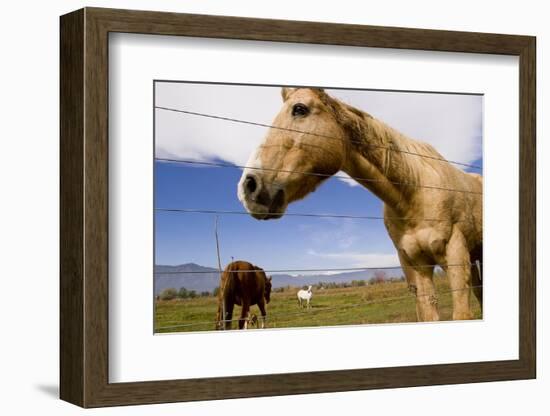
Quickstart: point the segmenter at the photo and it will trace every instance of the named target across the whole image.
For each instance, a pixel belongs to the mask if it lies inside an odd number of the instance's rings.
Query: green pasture
[[[310,309],[299,308],[296,295],[300,288],[288,287],[271,294],[271,301],[267,306],[267,328],[317,327],[322,326],[416,322],[415,298],[408,290],[405,282],[397,281],[356,287],[321,289],[314,290]],[[155,306],[155,332],[164,333],[214,330],[217,308],[217,297],[205,296],[189,299],[157,300]],[[441,320],[450,320],[452,315],[452,295],[446,278],[435,278],[438,295],[438,304]],[[475,318],[481,319],[480,305],[472,292],[471,300]],[[240,317],[240,307],[236,306],[233,319]],[[250,313],[260,315],[257,306],[253,306]],[[233,322],[233,328],[237,328],[237,322]]]

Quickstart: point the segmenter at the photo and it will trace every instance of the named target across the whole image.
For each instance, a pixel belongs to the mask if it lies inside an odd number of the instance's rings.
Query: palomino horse
[[[261,328],[264,327],[266,315],[265,305],[270,302],[271,284],[271,277],[266,277],[265,272],[260,268],[248,262],[242,261],[234,261],[227,266],[222,274],[220,281],[220,289],[218,297],[217,329],[223,328],[223,322],[225,322],[225,329],[231,329],[232,323],[233,310],[235,304],[241,306],[241,315],[239,321],[239,329],[247,329],[249,319],[250,307],[257,304],[262,316]],[[225,309],[225,317],[222,310]]]
[[[304,197],[315,190],[324,180],[340,171],[345,172],[384,201],[384,224],[397,250],[399,259],[409,284],[416,294],[417,316],[420,321],[439,320],[436,292],[433,281],[434,265],[440,265],[449,277],[453,301],[453,320],[471,319],[470,292],[471,287],[482,303],[481,276],[472,265],[482,258],[482,179],[480,175],[463,172],[445,160],[431,145],[412,140],[368,114],[329,96],[324,90],[312,88],[282,88],[283,105],[263,143],[251,156],[238,185],[238,196],[246,209],[254,218],[267,220],[281,217],[289,204]]]

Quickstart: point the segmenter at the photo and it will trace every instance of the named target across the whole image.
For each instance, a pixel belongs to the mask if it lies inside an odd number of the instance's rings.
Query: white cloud
[[[307,250],[308,255],[332,260],[335,265],[334,267],[349,267],[353,268],[364,267],[388,267],[399,266],[399,261],[397,253],[392,253],[388,254],[384,253],[371,253],[349,252],[318,252],[314,250]]]
[[[336,174],[339,176],[339,180],[340,180],[352,187],[360,186],[360,184],[349,176],[348,174],[342,171],[340,171]]]
[[[325,224],[321,227],[316,227],[311,225],[307,226],[301,226],[300,231],[304,234],[307,241],[315,247],[330,247],[344,250],[349,249],[359,241],[362,235],[360,231],[361,229],[356,220],[351,218],[319,218]]]
[[[348,103],[367,112],[411,138],[432,144],[446,159],[470,164],[481,157],[482,151],[481,137],[482,133],[482,97],[477,95],[440,94],[367,91],[331,90],[331,94]]]
[[[221,160],[239,165],[245,165],[251,152],[259,146],[266,134],[267,128],[157,109],[155,125],[156,133],[156,156],[204,161]],[[173,83],[156,83],[156,105],[171,108],[256,122],[269,125],[282,104],[278,88],[260,88],[222,85]]]
[[[445,158],[470,164],[481,156],[482,97],[478,96],[368,91],[328,90],[329,93],[371,114],[412,138],[431,143]],[[161,110],[156,110],[156,156],[204,161],[221,160],[239,165],[245,165],[250,153],[263,141],[267,128]],[[156,83],[156,105],[261,123],[270,125],[281,106],[280,89],[276,87],[255,87],[224,85],[175,83]],[[341,179],[351,186],[358,186],[352,179]]]

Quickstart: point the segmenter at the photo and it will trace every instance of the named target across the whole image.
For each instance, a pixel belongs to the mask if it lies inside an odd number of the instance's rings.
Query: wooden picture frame
[[[536,42],[534,37],[510,35],[428,30],[215,16],[90,8],[85,8],[60,17],[60,60],[61,72],[60,111],[61,156],[60,335],[60,398],[83,407],[93,407],[327,392],[536,378],[536,290],[535,257],[536,239],[535,60]],[[519,360],[514,360],[297,373],[122,383],[110,383],[108,377],[108,139],[108,36],[110,32],[286,42],[510,55],[519,56],[520,183],[519,232]]]

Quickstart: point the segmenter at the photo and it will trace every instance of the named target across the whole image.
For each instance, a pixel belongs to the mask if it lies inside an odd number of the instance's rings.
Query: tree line
[[[200,297],[204,297],[217,296],[219,292],[219,287],[216,287],[212,292],[208,291],[202,291],[190,290],[182,286],[179,290],[175,288],[167,288],[162,290],[157,296],[157,300],[163,300],[186,299],[192,299]]]
[[[388,277],[384,271],[377,271],[369,280],[354,280],[347,282],[322,282],[312,285],[314,290],[359,287],[371,285],[402,281],[406,280],[404,276],[394,277]],[[161,291],[159,295],[157,295],[157,300],[191,299],[202,297],[217,297],[219,292],[219,285],[212,291],[202,291],[190,290],[182,286],[179,290],[175,288],[167,288]],[[276,288],[273,288],[273,292],[279,293],[291,290],[297,290],[298,287],[288,285]],[[307,289],[307,286],[302,287]]]

